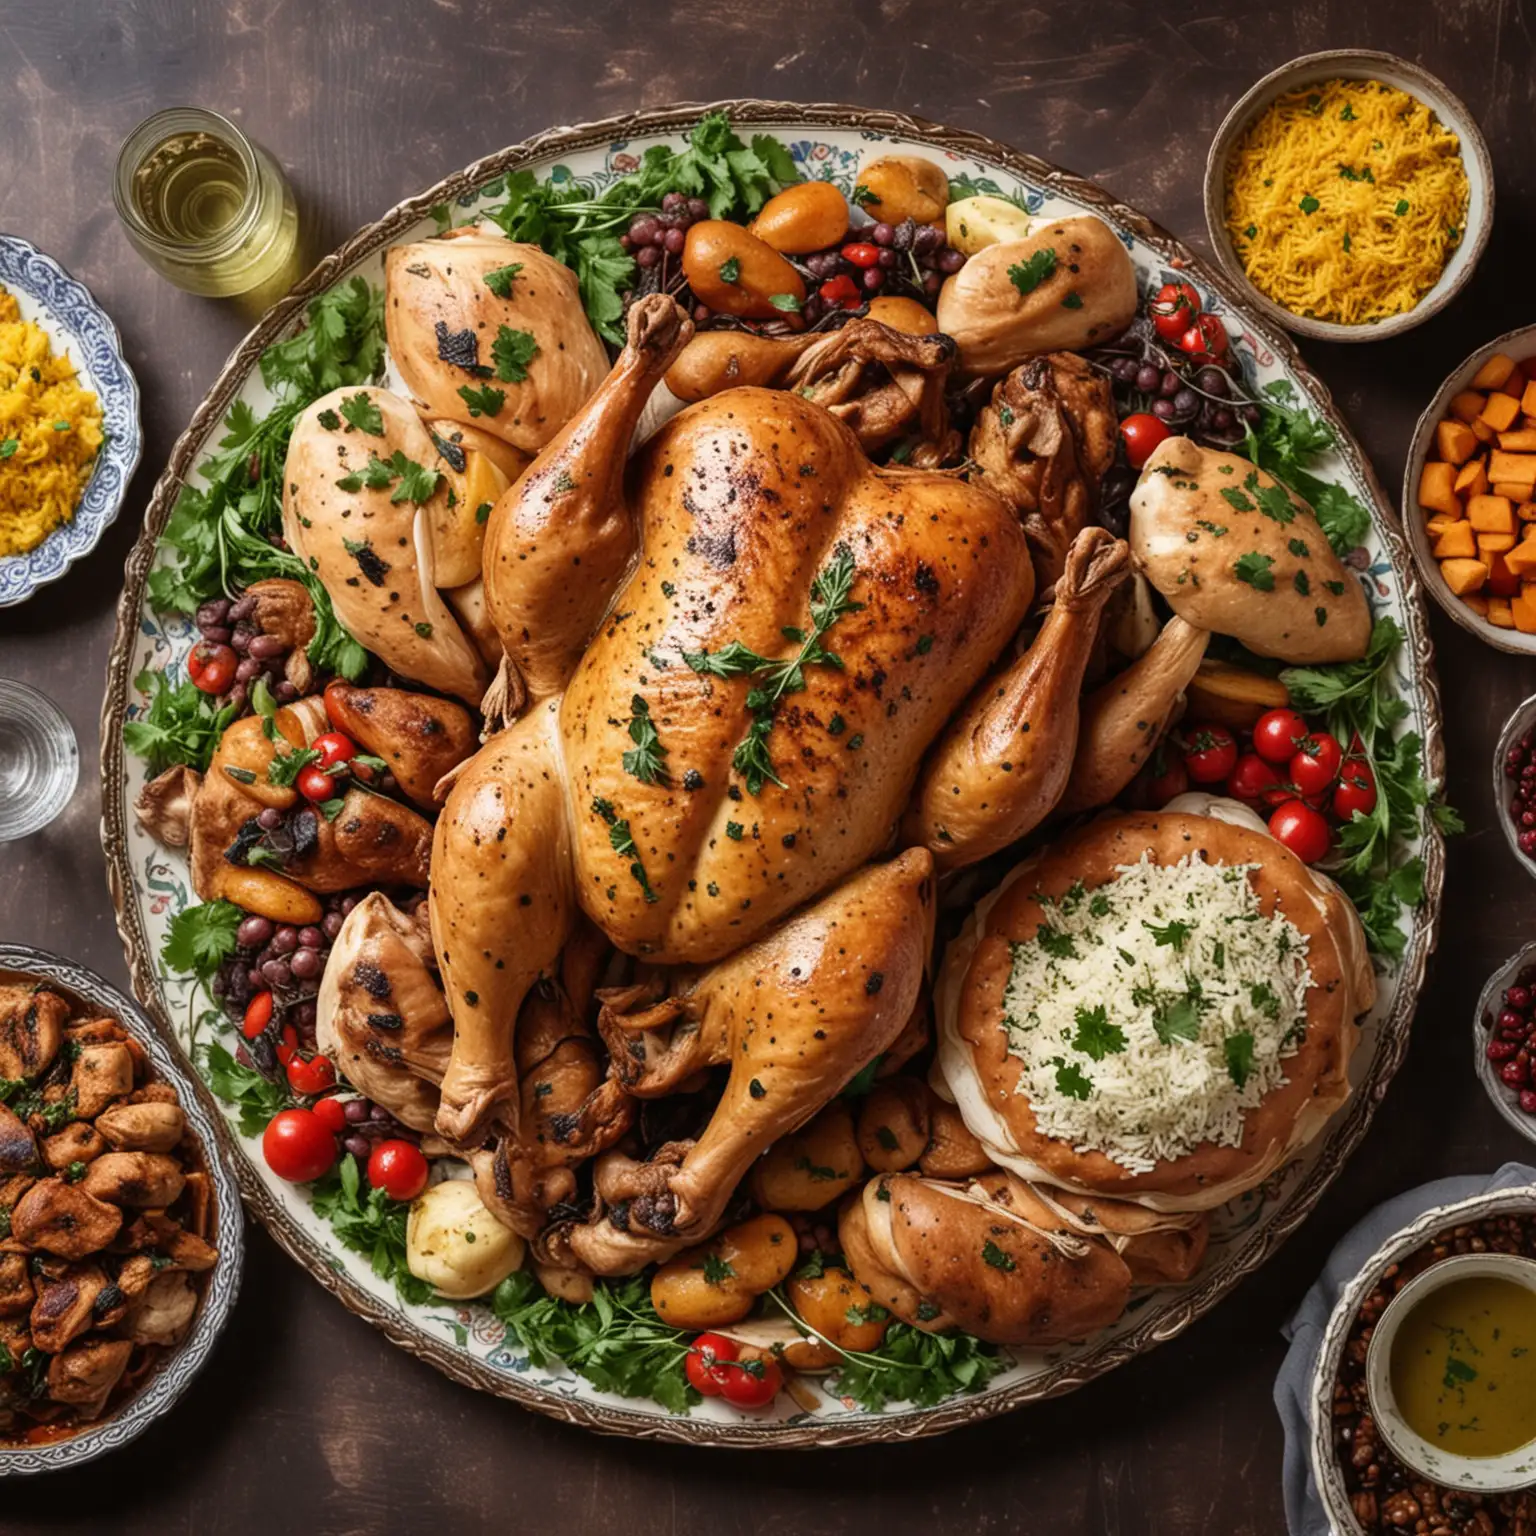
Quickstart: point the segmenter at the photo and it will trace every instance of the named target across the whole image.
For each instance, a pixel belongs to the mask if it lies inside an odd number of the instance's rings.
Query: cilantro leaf
[[[402,1302],[419,1305],[432,1300],[435,1288],[409,1271],[406,1248],[406,1229],[409,1205],[391,1199],[382,1188],[370,1188],[364,1197],[356,1156],[348,1152],[334,1171],[315,1184],[311,1203],[316,1214],[329,1221],[338,1240],[347,1248],[368,1258],[374,1275],[393,1282]]]
[[[513,263],[488,271],[483,276],[483,280],[487,288],[499,298],[506,299],[511,297],[513,281],[523,268],[524,263]]]
[[[1233,564],[1233,571],[1238,579],[1263,592],[1274,591],[1273,558],[1255,551],[1250,551],[1239,557]]]
[[[867,1411],[880,1412],[891,1402],[906,1401],[918,1406],[930,1406],[962,1392],[976,1392],[1009,1364],[990,1346],[965,1333],[934,1334],[904,1323],[892,1322],[878,1350],[843,1354],[832,1381],[838,1394],[851,1398]]]
[[[145,670],[135,678],[135,687],[149,695],[148,708],[124,724],[124,740],[129,750],[146,759],[154,775],[173,765],[184,764],[205,773],[223,732],[238,712],[239,706],[233,703],[221,707],[187,678],[173,688],[162,671]]]
[[[340,404],[340,415],[354,428],[370,435],[383,437],[384,427],[381,409],[367,393],[361,391],[354,395],[346,398]]]
[[[221,1100],[238,1106],[240,1111],[238,1123],[242,1135],[252,1137],[260,1134],[272,1118],[282,1109],[290,1106],[290,1097],[284,1086],[268,1080],[255,1070],[241,1065],[223,1045],[211,1041],[198,1052],[198,1065],[211,1091]]]
[[[215,900],[186,908],[172,919],[161,952],[162,961],[169,971],[192,974],[205,983],[211,980],[225,959],[235,952],[237,929],[245,915],[241,909],[228,901]]]
[[[1152,1022],[1155,1034],[1161,1043],[1169,1046],[1174,1039],[1195,1040],[1199,1037],[1199,1017],[1197,1004],[1191,996],[1164,998],[1154,1005]]]
[[[528,379],[527,366],[539,353],[538,343],[531,332],[515,329],[501,324],[491,350],[497,378],[502,382],[519,383]]]
[[[1108,1020],[1106,1008],[1100,1004],[1091,1009],[1079,1004],[1075,1012],[1076,1031],[1072,1039],[1073,1048],[1096,1061],[1102,1061],[1107,1055],[1121,1053],[1126,1049],[1127,1037],[1121,1028]]]
[[[457,393],[464,402],[472,418],[497,416],[506,402],[506,393],[488,384],[477,388],[467,385],[458,387]]]
[[[1055,1084],[1057,1091],[1067,1097],[1080,1100],[1088,1100],[1092,1091],[1092,1082],[1075,1063],[1068,1063],[1057,1060],[1055,1074]]]
[[[1237,1032],[1227,1037],[1223,1044],[1225,1060],[1229,1076],[1239,1090],[1245,1087],[1253,1069],[1254,1039],[1252,1032],[1246,1030]]]
[[[1047,247],[1034,252],[1026,261],[1009,266],[1007,274],[1011,282],[1021,296],[1027,296],[1053,275],[1056,269],[1057,257],[1054,249]]]

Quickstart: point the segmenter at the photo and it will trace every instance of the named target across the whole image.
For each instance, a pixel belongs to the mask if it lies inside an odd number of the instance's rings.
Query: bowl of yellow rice
[[[17,237],[0,234],[0,608],[20,603],[92,549],[119,510],[142,447],[137,385],[123,358],[117,331],[87,290],[47,256]]]
[[[1256,306],[1288,330],[1319,339],[1362,342],[1401,334],[1441,310],[1468,281],[1485,248],[1492,225],[1495,183],[1486,143],[1469,111],[1445,85],[1417,65],[1389,54],[1354,50],[1308,54],[1265,76],[1232,107],[1212,143],[1206,168],[1205,207],[1211,242],[1221,265],[1244,287]]]

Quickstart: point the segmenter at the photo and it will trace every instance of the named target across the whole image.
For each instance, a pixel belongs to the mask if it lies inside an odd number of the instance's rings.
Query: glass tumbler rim
[[[49,696],[31,685],[18,680],[0,676],[0,722],[9,713],[28,713],[39,719],[67,742],[68,769],[64,774],[56,775],[50,785],[52,793],[38,800],[31,816],[19,818],[12,827],[0,822],[0,843],[19,840],[47,827],[64,811],[78,786],[80,766],[78,738],[67,715]]]

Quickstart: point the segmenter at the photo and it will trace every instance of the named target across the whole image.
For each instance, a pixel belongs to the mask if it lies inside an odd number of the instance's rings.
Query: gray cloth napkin
[[[1514,1186],[1536,1185],[1536,1169],[1510,1162],[1491,1177],[1462,1176],[1440,1180],[1412,1189],[1376,1207],[1335,1246],[1319,1278],[1282,1331],[1291,1344],[1275,1384],[1273,1398],[1284,1428],[1283,1496],[1290,1536],[1331,1536],[1331,1528],[1312,1475],[1309,1452],[1309,1408],[1314,1370],[1328,1322],[1338,1297],[1383,1242],[1431,1208]]]

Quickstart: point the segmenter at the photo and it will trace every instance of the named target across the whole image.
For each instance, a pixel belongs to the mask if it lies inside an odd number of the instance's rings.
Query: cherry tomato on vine
[[[1344,752],[1336,738],[1325,732],[1308,735],[1301,740],[1289,763],[1288,778],[1302,797],[1310,799],[1330,791],[1338,778]]]
[[[341,1135],[346,1125],[344,1102],[334,1094],[318,1099],[311,1109],[315,1115],[333,1135]]]
[[[1247,804],[1271,806],[1276,803],[1277,788],[1283,785],[1277,768],[1253,751],[1240,755],[1227,782],[1227,794]],[[1289,790],[1280,787],[1279,799],[1291,798]]]
[[[311,748],[320,754],[318,766],[323,769],[348,761],[358,753],[356,743],[344,733],[339,731],[331,731],[316,737],[311,744]]]
[[[1138,470],[1142,469],[1158,446],[1171,435],[1171,429],[1157,417],[1149,413],[1136,413],[1126,418],[1120,425],[1120,432],[1126,448],[1127,459],[1131,467]]]
[[[1186,792],[1189,786],[1189,775],[1182,757],[1163,743],[1154,752],[1148,766],[1149,775],[1145,787],[1149,808],[1159,809],[1177,796]]]
[[[766,1406],[774,1400],[783,1385],[782,1371],[778,1363],[768,1357],[738,1362],[726,1368],[722,1389],[722,1394],[726,1401],[739,1408],[757,1408]]]
[[[324,1122],[311,1109],[291,1108],[280,1111],[269,1123],[263,1135],[263,1153],[269,1168],[279,1177],[293,1183],[306,1183],[322,1177],[336,1161],[336,1140]]]
[[[705,1397],[724,1396],[725,1379],[730,1366],[738,1357],[739,1349],[733,1340],[717,1333],[702,1333],[695,1338],[685,1358],[685,1373],[690,1384]]]
[[[413,1143],[400,1139],[382,1141],[374,1148],[368,1160],[367,1175],[370,1186],[382,1189],[391,1199],[404,1203],[415,1199],[426,1187],[430,1171],[425,1157]]]
[[[1191,284],[1181,282],[1163,284],[1148,308],[1158,334],[1165,340],[1177,342],[1202,312],[1198,294]]]
[[[307,799],[313,802],[320,802],[332,798],[337,792],[336,782],[317,765],[311,764],[300,771],[295,782],[301,794]]]
[[[1374,774],[1369,764],[1362,759],[1351,757],[1344,762],[1338,786],[1334,792],[1332,804],[1334,813],[1341,821],[1349,822],[1356,812],[1369,816],[1376,807],[1378,796]]]
[[[1326,855],[1330,842],[1330,829],[1327,820],[1320,812],[1298,799],[1288,799],[1271,814],[1268,824],[1271,834],[1305,864],[1315,863]]]
[[[1267,712],[1255,723],[1252,735],[1254,751],[1267,762],[1274,764],[1287,764],[1298,749],[1298,743],[1310,734],[1301,714],[1288,708],[1277,708]]]
[[[274,1005],[274,997],[270,991],[254,993],[247,1005],[242,1019],[241,1028],[242,1035],[248,1040],[252,1040],[264,1033],[272,1017]]]
[[[303,1096],[317,1095],[335,1086],[336,1078],[334,1068],[328,1057],[320,1053],[307,1058],[296,1053],[284,1064],[288,1082],[294,1092]]]
[[[1196,727],[1185,735],[1184,765],[1190,779],[1195,783],[1208,784],[1226,779],[1232,772],[1238,757],[1237,743],[1231,732],[1221,725],[1211,724]]]
[[[1203,314],[1179,337],[1178,346],[1194,362],[1202,365],[1219,362],[1228,353],[1229,341],[1225,326],[1219,318],[1213,315]]]
[[[234,684],[239,658],[229,645],[201,642],[193,650],[187,662],[188,675],[199,690],[209,695],[222,695]]]

